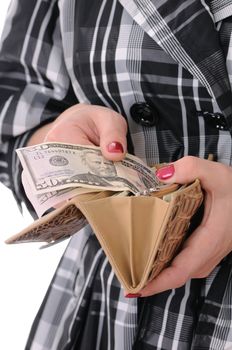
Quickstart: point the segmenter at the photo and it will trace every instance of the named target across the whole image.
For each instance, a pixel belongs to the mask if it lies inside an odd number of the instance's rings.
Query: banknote
[[[99,192],[99,189],[87,188],[83,187],[69,188],[63,190],[59,190],[51,192],[47,192],[42,194],[36,195],[32,193],[26,177],[23,170],[22,177],[22,183],[26,194],[34,209],[36,213],[39,218],[52,209],[56,209],[60,207],[67,201],[71,199],[76,196],[89,193],[95,193]],[[125,196],[129,195],[130,191],[116,191],[111,195],[118,196]]]
[[[134,194],[143,193],[151,189],[158,190],[162,185],[158,180],[153,170],[152,170],[138,158],[128,154],[122,161],[116,162],[110,161],[104,158],[99,147],[78,145],[63,143],[50,142],[33,146],[21,148],[16,150],[24,170],[24,174],[30,187],[30,191],[34,196],[77,187],[83,187],[101,190],[123,191],[128,190]]]
[[[22,173],[22,183],[26,194],[28,198],[35,210],[36,214],[40,217],[50,209],[53,208],[57,208],[62,205],[66,201],[71,199],[76,196],[81,194],[85,194],[91,192],[98,192],[98,189],[80,187],[74,188],[66,188],[62,190],[57,190],[36,195],[31,192],[31,188],[28,182],[24,170]]]

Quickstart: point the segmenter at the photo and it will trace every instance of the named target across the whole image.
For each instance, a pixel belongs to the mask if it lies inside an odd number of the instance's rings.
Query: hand
[[[203,278],[208,276],[216,266],[232,249],[232,168],[222,164],[189,156],[181,159],[164,168],[158,170],[157,174],[160,179],[166,183],[178,183],[183,184],[191,182],[197,178],[201,181],[202,188],[205,190],[205,209],[202,222],[186,241],[180,253],[175,257],[170,266],[165,269],[140,292],[142,297],[152,295],[166,290],[180,287],[186,283],[189,279],[196,278]]]
[[[127,148],[126,136],[127,132],[127,124],[124,118],[118,113],[106,107],[91,105],[77,104],[64,111],[55,121],[37,130],[29,141],[28,145],[37,144],[43,142],[63,142],[76,144],[101,146],[102,155],[103,154],[105,158],[115,161],[123,159],[125,155]]]

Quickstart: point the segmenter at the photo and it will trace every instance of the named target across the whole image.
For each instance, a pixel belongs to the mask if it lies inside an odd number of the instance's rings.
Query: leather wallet
[[[185,237],[192,217],[202,203],[203,193],[198,178],[194,183],[183,186],[172,185],[149,196],[116,195],[116,193],[111,191],[91,192],[79,195],[71,199],[61,207],[45,215],[19,233],[9,238],[5,243],[40,242],[46,242],[50,243],[73,235],[89,222],[108,259],[115,273],[127,293],[136,293],[163,270],[171,261],[181,247]]]

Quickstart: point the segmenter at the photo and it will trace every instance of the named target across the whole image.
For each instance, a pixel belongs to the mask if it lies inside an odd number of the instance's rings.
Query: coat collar
[[[188,0],[184,1],[172,0],[118,0],[125,9],[150,37],[156,41],[160,47],[172,57],[175,61],[179,63],[201,82],[202,85],[206,87],[211,97],[216,100],[220,109],[226,118],[229,129],[232,134],[232,95],[224,56],[220,45],[218,33],[215,27],[213,19],[207,8],[203,6],[202,2],[198,0]]]

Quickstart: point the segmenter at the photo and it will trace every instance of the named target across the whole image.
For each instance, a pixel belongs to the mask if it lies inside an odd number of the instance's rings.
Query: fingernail
[[[141,294],[139,293],[134,293],[136,294],[128,293],[130,294],[126,294],[125,297],[128,298],[136,298],[141,297]]]
[[[156,176],[161,180],[166,180],[172,177],[173,176],[175,171],[174,166],[175,165],[171,164],[170,165],[162,167],[156,171]]]
[[[121,143],[114,141],[116,142],[112,142],[107,146],[108,152],[113,153],[122,153],[124,152],[123,147]]]

